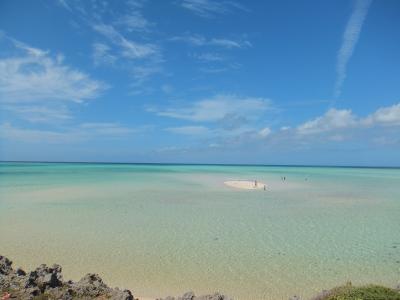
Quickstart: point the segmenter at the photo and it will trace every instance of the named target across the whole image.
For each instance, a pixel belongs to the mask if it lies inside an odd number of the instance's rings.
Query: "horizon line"
[[[107,164],[130,165],[166,165],[199,166],[203,165],[206,166],[242,166],[265,167],[319,167],[354,168],[370,168],[393,169],[399,169],[400,166],[385,166],[351,165],[337,165],[301,164],[251,164],[229,163],[196,163],[162,162],[126,162],[94,161],[44,161],[36,160],[32,161],[26,160],[0,160],[0,163],[34,163],[65,164]]]

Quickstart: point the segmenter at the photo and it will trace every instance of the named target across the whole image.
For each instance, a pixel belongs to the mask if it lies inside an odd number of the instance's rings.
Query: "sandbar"
[[[265,186],[266,189],[267,187],[267,185],[265,183],[257,181],[257,183],[256,185],[254,180],[230,180],[228,181],[224,181],[224,184],[227,186],[239,189],[254,190],[263,190]]]

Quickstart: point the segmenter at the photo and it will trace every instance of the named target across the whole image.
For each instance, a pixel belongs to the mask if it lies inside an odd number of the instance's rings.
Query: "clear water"
[[[97,272],[111,285],[129,288],[138,296],[154,297],[179,294],[192,289],[198,294],[220,291],[237,299],[286,299],[294,294],[305,297],[350,280],[356,284],[372,282],[393,286],[400,281],[400,169],[352,168],[166,165],[65,164],[25,163],[0,163],[0,254],[10,257],[16,265],[29,269],[42,263],[60,263],[66,279],[78,279],[87,272]],[[224,186],[223,181],[231,179],[256,179],[269,185],[269,191],[253,191],[237,190]]]

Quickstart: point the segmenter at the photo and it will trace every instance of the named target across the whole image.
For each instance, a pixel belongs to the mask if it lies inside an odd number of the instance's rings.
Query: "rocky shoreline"
[[[136,299],[130,290],[122,290],[118,288],[111,288],[106,285],[99,275],[90,273],[85,275],[83,278],[76,282],[70,280],[64,281],[62,274],[62,267],[56,264],[49,267],[43,264],[32,271],[26,272],[20,268],[12,269],[12,261],[5,257],[0,255],[0,300],[18,299],[25,300],[51,300],[56,299],[69,300],[76,299],[83,300],[96,299],[101,300],[105,299],[120,300],[134,300]],[[156,300],[230,300],[226,296],[216,293],[212,295],[196,296],[191,292],[187,292],[181,297],[176,298],[172,297]]]
[[[66,300],[70,300],[74,299],[83,300],[95,299],[102,300],[108,299],[117,300],[137,300],[130,290],[122,290],[118,288],[110,288],[102,280],[99,275],[91,273],[87,274],[77,282],[63,280],[62,269],[60,265],[55,264],[50,267],[43,264],[36,268],[34,271],[26,272],[20,268],[12,269],[12,261],[5,257],[0,255],[0,300],[20,299],[23,300],[53,300],[57,299]],[[345,300],[349,299],[388,300],[400,300],[400,285],[393,289],[375,285],[370,285],[359,287],[353,287],[350,283],[330,290],[323,291],[311,300]],[[170,296],[165,298],[155,299],[158,300],[232,300],[226,296],[218,293],[210,295],[197,296],[192,292],[187,292],[183,296],[175,298]],[[288,300],[300,300],[298,296],[293,296]]]

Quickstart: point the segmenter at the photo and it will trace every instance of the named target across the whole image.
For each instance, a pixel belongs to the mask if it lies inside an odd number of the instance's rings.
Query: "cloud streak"
[[[249,48],[253,46],[249,41],[245,40],[234,40],[226,38],[212,38],[208,39],[202,35],[196,34],[187,34],[185,35],[172,37],[170,40],[173,41],[181,41],[185,42],[190,45],[199,47],[206,46],[211,46],[223,48],[228,49],[238,49]]]
[[[336,71],[337,75],[336,80],[334,91],[334,96],[338,98],[341,94],[343,84],[346,78],[347,68],[348,63],[353,53],[359,38],[362,28],[364,22],[369,8],[372,0],[356,0],[354,9],[349,19],[344,32],[341,46],[338,52],[337,58]]]
[[[3,139],[28,143],[43,143],[56,144],[77,143],[89,140],[98,139],[118,139],[125,138],[138,132],[138,129],[126,127],[116,123],[82,123],[75,126],[71,126],[60,130],[48,130],[18,127],[8,123],[2,123],[0,126],[0,137]]]
[[[231,13],[235,10],[248,11],[244,6],[238,3],[233,1],[207,0],[184,0],[180,3],[181,7],[182,7],[188,10],[201,17],[205,17],[207,18],[214,17],[217,15],[223,15]]]
[[[133,41],[126,38],[111,25],[101,24],[103,23],[93,24],[93,29],[107,38],[114,44],[120,48],[121,55],[126,58],[135,59],[145,58],[154,55],[158,53],[158,50],[156,46],[152,44],[144,44]]]
[[[198,122],[210,122],[223,121],[228,117],[230,118],[240,116],[244,118],[251,118],[262,113],[271,108],[271,102],[269,99],[249,97],[241,97],[234,95],[224,94],[220,94],[213,97],[205,99],[195,102],[190,105],[186,105],[182,107],[172,107],[164,109],[149,110],[161,116]]]

